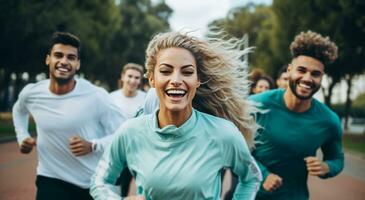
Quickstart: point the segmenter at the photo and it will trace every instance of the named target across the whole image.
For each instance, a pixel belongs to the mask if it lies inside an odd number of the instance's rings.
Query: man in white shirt
[[[114,103],[119,107],[121,111],[128,119],[135,117],[138,110],[143,104],[145,100],[146,93],[140,90],[142,82],[143,74],[143,66],[133,63],[127,63],[123,68],[121,73],[120,80],[120,86],[121,88],[117,90],[110,93],[110,97],[112,98]],[[122,173],[118,181],[121,185],[122,196],[128,196],[129,187],[132,177],[132,176],[127,167]]]
[[[156,93],[156,89],[154,88],[150,88],[147,93],[144,103],[142,107],[139,111],[139,115],[145,115],[149,114],[154,113],[154,112],[159,106],[159,99]]]
[[[111,142],[112,134],[126,118],[112,102],[107,92],[103,89],[95,86],[86,80],[73,78],[80,67],[80,42],[78,38],[70,33],[56,32],[53,36],[49,51],[45,61],[49,68],[50,78],[34,84],[29,84],[22,90],[16,103],[13,108],[13,120],[21,153],[29,154],[36,145],[38,155],[37,178],[36,183],[37,189],[36,200],[56,199],[92,199],[89,193],[90,178],[94,171],[97,163],[107,145]],[[31,137],[28,131],[28,122],[29,114],[33,115],[37,130],[37,138]]]
[[[121,88],[117,90],[110,93],[110,95],[115,103],[122,111],[124,115],[128,118],[133,118],[135,115],[138,109],[142,106],[147,94],[139,89],[141,87],[143,75],[143,66],[133,63],[127,63],[123,68],[121,73],[120,82]]]

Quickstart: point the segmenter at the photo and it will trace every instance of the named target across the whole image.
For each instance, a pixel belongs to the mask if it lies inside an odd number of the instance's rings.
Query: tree
[[[246,34],[248,34],[250,43],[249,45],[255,47],[255,51],[250,57],[250,63],[251,67],[256,68],[260,68],[264,69],[267,73],[271,74],[275,74],[275,65],[281,65],[277,62],[279,60],[272,56],[275,54],[273,50],[275,45],[274,35],[272,30],[276,24],[276,19],[274,14],[272,11],[270,6],[260,5],[256,5],[251,3],[247,5],[242,7],[234,8],[230,10],[226,17],[222,19],[218,19],[209,24],[210,27],[220,27],[230,35],[239,38],[243,37]]]
[[[365,93],[361,93],[363,94],[358,95],[356,98],[353,102],[353,106],[359,108],[363,108],[365,111]]]
[[[16,74],[15,95],[17,95],[22,86],[20,86],[22,73],[26,72],[30,75],[30,79],[34,80],[36,75],[46,70],[44,60],[48,50],[49,40],[54,31],[67,31],[79,36],[82,42],[83,49],[81,57],[87,57],[87,59],[82,59],[82,71],[87,67],[92,68],[96,65],[102,56],[100,47],[102,43],[110,38],[109,34],[116,25],[119,16],[117,8],[113,0],[102,1],[100,0],[79,1],[69,0],[52,0],[48,1],[32,0],[23,0],[9,1],[1,0],[0,21],[3,27],[0,32],[0,41],[2,44],[0,48],[0,53],[3,57],[1,67],[3,74],[1,78],[1,91],[3,94],[1,105],[5,105],[0,110],[6,109],[10,106],[5,104],[6,92],[9,87],[11,73]]]
[[[28,73],[32,82],[34,82],[36,75],[47,70],[44,60],[48,50],[49,39],[54,31],[68,31],[80,37],[82,45],[81,58],[81,72],[89,79],[93,81],[98,80],[111,84],[116,83],[120,70],[119,66],[128,61],[143,63],[144,59],[144,50],[151,35],[169,27],[167,20],[172,11],[163,1],[153,6],[149,0],[124,1],[118,6],[114,0],[50,0],[46,1],[34,0],[16,0],[12,1],[0,0],[0,22],[3,26],[0,30],[0,40],[1,44],[0,51],[1,58],[0,71],[0,111],[9,110],[10,106],[7,101],[9,94],[8,90],[12,74],[16,74],[15,95],[16,97],[23,84],[21,77],[24,72]]]
[[[98,69],[96,67],[92,73],[94,75],[93,79],[105,80],[111,89],[115,89],[117,86],[117,81],[120,76],[120,73],[123,65],[129,62],[134,62],[143,65],[145,57],[145,50],[149,42],[153,35],[159,32],[169,30],[169,25],[168,20],[172,12],[172,10],[162,1],[154,5],[152,4],[150,0],[123,0],[119,5],[119,13],[121,17],[119,28],[113,36],[110,44],[105,49],[107,58]]]

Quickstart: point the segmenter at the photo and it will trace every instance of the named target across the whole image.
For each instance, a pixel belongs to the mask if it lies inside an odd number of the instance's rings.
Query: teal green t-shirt
[[[261,112],[257,114],[257,122],[261,127],[255,136],[255,142],[256,148],[252,153],[260,167],[263,175],[263,181],[269,173],[277,174],[283,179],[282,186],[273,192],[267,192],[261,187],[257,195],[258,199],[284,199],[297,200],[308,199],[309,195],[307,185],[307,178],[308,174],[304,158],[310,156],[315,156],[318,148],[321,148],[323,155],[323,159],[329,166],[330,172],[322,178],[333,177],[342,171],[344,163],[344,159],[341,142],[342,134],[341,124],[338,116],[326,106],[313,98],[310,109],[301,113],[293,112],[286,107],[284,100],[284,94],[285,90],[279,89],[273,90],[252,96],[249,98],[258,104]]]
[[[156,113],[140,117],[127,121],[118,129],[116,137],[110,148],[105,152],[97,167],[91,183],[91,194],[96,199],[122,199],[114,189],[113,185],[124,167],[129,168],[136,181],[138,195],[143,195],[146,200],[172,199],[191,200],[209,199],[216,200],[220,199],[221,185],[221,170],[228,167],[239,176],[239,183],[234,195],[234,199],[254,199],[262,178],[259,168],[250,153],[243,136],[232,122],[194,110],[188,120],[180,127],[170,125],[159,129]]]

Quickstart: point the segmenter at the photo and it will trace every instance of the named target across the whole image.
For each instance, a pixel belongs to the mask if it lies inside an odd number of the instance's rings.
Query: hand
[[[87,141],[82,138],[78,136],[74,136],[69,138],[69,147],[72,153],[76,156],[82,156],[87,154],[91,152],[92,152],[92,143]]]
[[[263,187],[266,191],[271,192],[272,192],[278,188],[282,185],[282,178],[279,176],[275,174],[271,173],[266,177],[266,178],[263,184]]]
[[[305,159],[306,165],[309,175],[316,176],[322,176],[326,175],[329,171],[329,167],[327,163],[322,161],[315,157],[306,157]]]
[[[34,146],[36,146],[36,140],[34,138],[30,137],[27,138],[23,140],[21,145],[20,146],[20,152],[24,154],[27,154],[31,152]]]
[[[129,196],[123,199],[127,200],[144,200],[146,199],[142,196]]]

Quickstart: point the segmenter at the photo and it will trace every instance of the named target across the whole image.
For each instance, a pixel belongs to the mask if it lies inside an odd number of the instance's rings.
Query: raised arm
[[[90,193],[95,200],[118,200],[123,198],[119,194],[117,187],[115,185],[116,181],[120,174],[123,169],[125,168],[126,164],[125,147],[123,139],[121,134],[118,134],[115,138],[112,144],[107,148],[98,164],[96,168],[95,173],[92,178],[91,181]]]
[[[313,176],[317,176],[321,178],[328,178],[333,177],[339,174],[343,170],[344,164],[344,155],[342,149],[342,130],[340,121],[336,115],[336,117],[333,124],[329,130],[331,136],[321,147],[323,155],[323,160],[317,157],[313,157],[311,156],[304,159],[306,163],[307,171],[308,169],[308,174]]]
[[[114,134],[115,132],[127,119],[123,114],[119,108],[115,105],[108,94],[103,92],[101,95],[102,97],[98,106],[98,107],[100,114],[99,120],[103,127],[105,132],[105,136],[101,138],[92,140],[91,142],[93,147],[93,151],[99,153],[103,153],[106,148],[111,144],[114,138]]]
[[[282,178],[278,175],[270,172],[261,162],[256,159],[255,158],[256,163],[257,163],[262,174],[262,178],[263,178],[262,186],[266,191],[271,192],[272,192],[278,188],[282,185]]]
[[[334,126],[333,134],[333,138],[327,142],[321,147],[323,154],[323,161],[327,164],[329,168],[329,172],[323,176],[320,177],[323,178],[328,178],[333,177],[337,175],[343,170],[344,166],[344,154],[342,148],[342,128],[341,128],[339,120],[338,119],[338,124],[335,128]]]
[[[259,167],[254,159],[251,155],[247,145],[241,133],[237,130],[233,137],[228,142],[226,146],[225,153],[227,159],[226,161],[228,165],[231,169],[233,173],[234,173],[239,177],[239,181],[233,196],[233,199],[246,199],[248,200],[255,199],[256,194],[259,189],[262,177]]]
[[[26,86],[20,93],[17,101],[14,105],[12,111],[13,124],[14,124],[16,135],[19,146],[22,153],[30,153],[34,145],[36,144],[35,139],[31,137],[28,130],[29,118],[29,112],[26,106],[27,94],[29,87],[30,86]]]
[[[320,177],[323,178],[328,178],[333,177],[337,175],[343,170],[344,166],[344,156],[342,151],[341,142],[334,142],[330,144],[326,144],[326,145],[322,147],[322,149],[324,156],[324,162],[328,165],[329,171],[328,173],[323,176]]]

